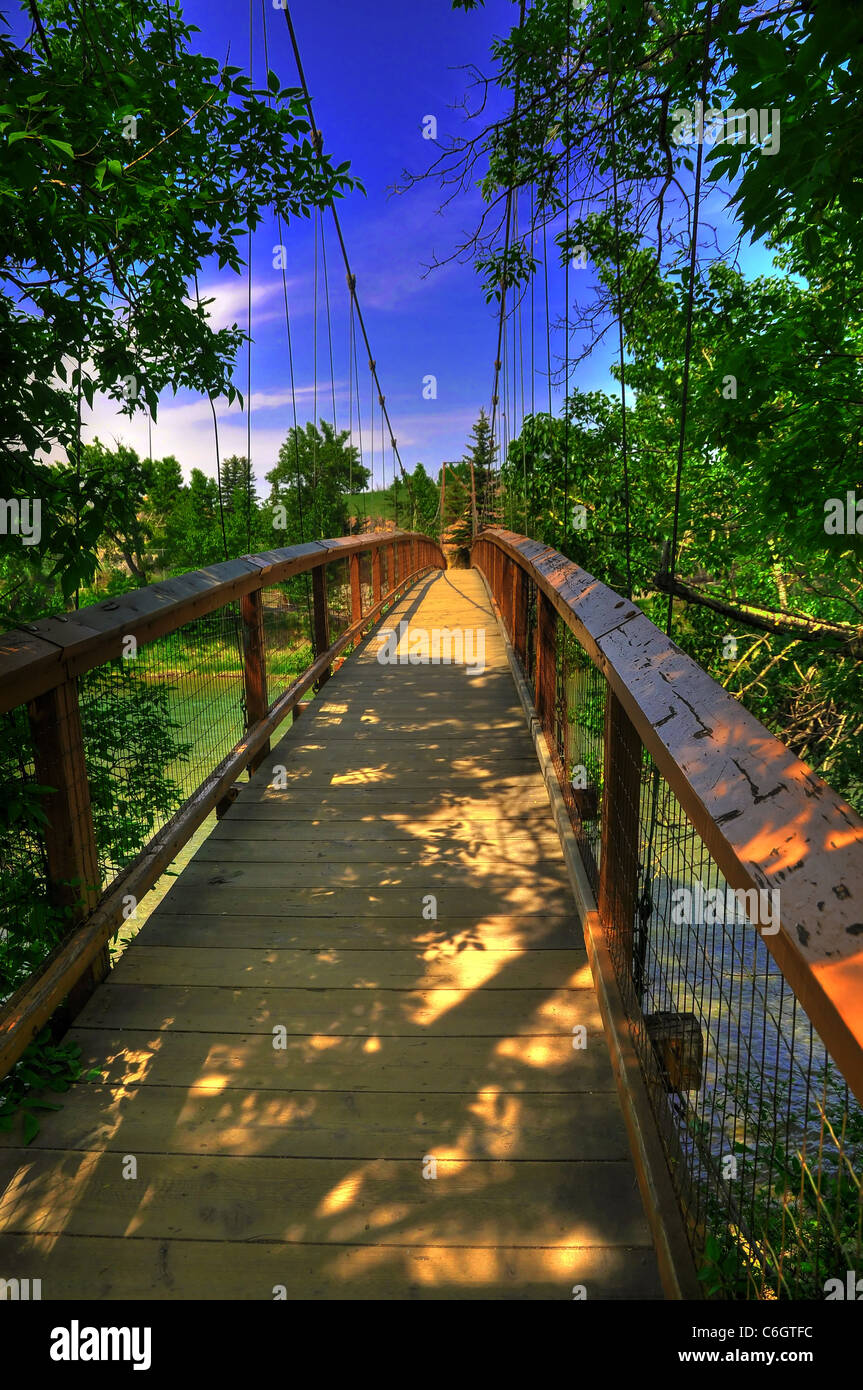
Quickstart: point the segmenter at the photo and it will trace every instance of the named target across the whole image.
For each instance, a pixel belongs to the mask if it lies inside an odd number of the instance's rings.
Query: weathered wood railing
[[[738,1278],[750,1296],[816,1296],[804,1281],[845,1274],[829,1266],[861,1251],[863,1103],[863,822],[841,798],[629,602],[553,549],[510,532],[494,529],[478,535],[471,561],[485,576],[528,682],[583,859],[593,925],[607,948],[694,1245],[703,1256],[709,1234],[739,1254]],[[739,918],[740,904],[771,904],[771,913]],[[815,1234],[800,1234],[811,1216]]]
[[[8,1072],[67,996],[67,1015],[73,1017],[108,968],[107,942],[124,919],[124,902],[141,900],[212,810],[219,807],[244,769],[253,770],[267,753],[271,736],[311,687],[326,682],[335,660],[407,586],[431,568],[446,566],[437,543],[420,534],[394,531],[316,542],[245,557],[160,582],[61,617],[54,617],[0,636],[0,715],[26,704],[37,783],[52,789],[43,806],[47,821],[42,832],[50,902],[70,918],[73,927],[39,969],[0,1009],[0,1079]],[[243,738],[209,773],[186,801],[106,888],[101,882],[79,701],[78,677],[128,655],[130,638],[140,649],[196,620],[239,604],[241,621],[242,679],[246,730]],[[313,663],[270,702],[262,605],[263,590],[311,572]],[[331,641],[326,566],[347,561],[350,587],[350,624],[335,641]],[[370,603],[364,605],[361,563],[370,561]]]

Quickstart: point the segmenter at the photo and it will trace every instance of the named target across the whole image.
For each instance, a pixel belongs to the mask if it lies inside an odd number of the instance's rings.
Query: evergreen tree
[[[493,477],[495,450],[490,421],[485,411],[481,409],[478,419],[472,428],[465,460],[469,474],[472,468],[478,527],[493,519]]]

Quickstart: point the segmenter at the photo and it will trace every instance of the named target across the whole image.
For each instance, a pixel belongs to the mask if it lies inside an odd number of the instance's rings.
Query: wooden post
[[[512,644],[519,660],[524,668],[527,658],[526,650],[528,617],[528,581],[526,573],[515,563],[513,569],[513,594],[512,601],[513,617]]]
[[[246,711],[246,729],[249,729],[266,716],[269,708],[268,700],[263,621],[262,591],[258,590],[244,595],[241,600],[241,609],[243,626],[244,680]],[[249,773],[255,772],[270,752],[269,739],[248,763]]]
[[[537,589],[537,614],[535,680],[535,704],[544,730],[550,738],[554,715],[556,624],[556,612],[544,593]]]
[[[600,919],[608,933],[610,950],[616,967],[623,965],[626,975],[631,978],[640,850],[639,835],[642,745],[638,734],[612,690],[607,687],[606,700],[604,755],[604,790],[602,810],[600,879],[598,901]]]
[[[349,558],[351,599],[351,617],[352,625],[360,621],[363,617],[360,572],[360,557],[358,553],[352,552]]]
[[[377,606],[381,602],[383,589],[382,588],[382,570],[381,566],[382,556],[380,547],[375,547],[372,556],[372,586],[373,590],[372,599],[373,606]]]
[[[296,723],[298,720],[308,708],[311,702],[308,700],[300,700],[294,707],[292,713],[292,725]]]
[[[53,907],[68,913],[67,923],[70,928],[86,919],[101,895],[101,877],[93,822],[76,679],[72,679],[34,699],[28,707],[37,783],[54,788],[43,803],[48,822],[44,829],[48,876],[48,898]],[[107,942],[69,991],[65,1019],[73,1020],[110,968]]]
[[[512,564],[508,555],[501,551],[501,594],[500,607],[506,631],[511,639],[512,633]]]
[[[392,571],[390,577],[390,593],[395,590],[399,581],[399,562],[398,543],[393,543],[390,553]]]
[[[314,629],[313,638],[314,652],[316,657],[324,653],[330,646],[328,605],[327,599],[326,566],[322,564],[312,570],[313,606],[313,623]],[[333,670],[329,666],[314,685],[318,691],[329,679]]]

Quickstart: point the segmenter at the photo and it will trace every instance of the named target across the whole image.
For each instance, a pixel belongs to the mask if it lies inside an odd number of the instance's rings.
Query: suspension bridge
[[[442,550],[443,511],[428,534],[399,526],[313,540],[310,516],[300,544],[232,557],[0,636],[0,710],[21,737],[20,788],[44,795],[44,819],[28,841],[34,894],[66,922],[61,938],[0,1007],[0,1077],[26,1073],[28,1049],[45,1031],[80,1048],[80,1077],[29,1126],[11,1112],[0,1136],[0,1276],[19,1298],[38,1285],[42,1299],[568,1299],[811,1298],[861,1258],[861,1103],[863,1099],[863,824],[850,807],[676,645],[632,602],[552,547],[507,527],[494,478],[476,503],[461,566]],[[140,689],[159,690],[188,747],[181,800],[115,862],[99,842],[105,731],[130,708],[129,644]],[[367,351],[380,450],[406,478],[340,223],[332,211],[350,299],[349,434],[362,437],[357,350]],[[501,287],[491,431],[506,455],[524,338],[507,341],[507,284]],[[305,595],[310,662],[297,674],[292,629],[297,592]],[[112,795],[121,800],[135,752],[122,750],[107,769]],[[285,11],[316,151],[322,147],[289,11]],[[684,412],[669,572],[669,606],[675,580]],[[284,296],[295,426],[297,422],[286,279]],[[507,247],[518,207],[512,192],[505,209]],[[251,442],[251,343],[247,403]]]
[[[45,843],[54,891],[76,902],[80,883],[93,886],[80,924],[3,1011],[0,1062],[6,1071],[64,1002],[86,1071],[26,1146],[16,1130],[1,1136],[3,1265],[54,1298],[390,1298],[694,1297],[695,1211],[735,1227],[741,1271],[761,1295],[795,1286],[793,1265],[775,1261],[753,1210],[716,1211],[723,1132],[708,1122],[722,1083],[741,1065],[782,1104],[776,1069],[795,1075],[806,1007],[811,1105],[821,1046],[856,1093],[860,1085],[860,827],[843,803],[629,604],[554,551],[502,530],[479,533],[470,570],[448,570],[434,540],[404,533],[356,537],[254,556],[162,583],[2,639],[3,707],[27,702],[38,781],[51,787]],[[246,733],[135,860],[100,894],[78,691],[82,676],[116,660],[129,633],[154,653],[155,672],[171,667],[170,635],[203,638],[213,613],[241,610]],[[735,889],[781,890],[782,924],[775,936],[735,922],[709,932],[676,922],[668,887],[723,879]],[[275,586],[311,573],[317,659],[273,698]],[[214,809],[220,817],[110,972],[106,942]],[[412,632],[474,633],[461,661],[410,660]],[[847,1161],[845,1136],[821,1125],[806,1165],[813,1177]],[[351,605],[347,625],[334,641],[330,627],[340,574]],[[640,896],[648,851],[662,866],[648,913]],[[381,623],[405,645],[385,662]],[[572,763],[594,769],[592,783],[573,786]],[[829,1213],[815,1210],[822,1243]]]

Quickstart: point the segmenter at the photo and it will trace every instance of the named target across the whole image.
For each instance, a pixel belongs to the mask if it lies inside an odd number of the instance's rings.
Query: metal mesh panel
[[[708,1294],[729,1298],[823,1298],[825,1282],[858,1268],[863,1257],[863,1191],[863,1115],[764,943],[774,923],[770,902],[734,894],[647,753],[643,753],[639,781],[637,860],[639,877],[636,912],[631,927],[610,925],[610,946],[658,1124]]]
[[[335,643],[351,624],[351,600],[350,593],[349,560],[345,557],[328,564],[325,568],[329,619],[330,642]]]
[[[553,736],[562,789],[586,868],[594,893],[598,893],[602,811],[604,787],[604,740],[606,685],[604,678],[590,660],[566,625],[559,620],[557,634],[557,680]]]
[[[495,547],[479,541],[474,558],[487,576],[530,684],[589,877],[599,900],[603,925],[666,1158],[707,1296],[726,1299],[824,1299],[827,1280],[836,1279],[844,1291],[850,1272],[863,1268],[863,1110],[847,1087],[764,942],[774,920],[769,902],[734,894],[592,662],[563,621],[526,575],[524,635],[517,614],[512,562]],[[609,845],[607,865],[602,866],[603,816]]]
[[[370,551],[359,556],[360,580],[360,587],[362,602],[362,611],[364,615],[370,611],[373,605],[372,558]]]
[[[0,812],[0,1002],[4,1002],[41,964],[52,948],[65,933],[66,923],[62,913],[53,909],[48,898],[46,848],[43,822],[45,797],[40,793],[26,709],[18,708],[0,716],[0,780],[2,784],[2,808]]]
[[[271,705],[314,660],[308,575],[303,575],[286,583],[266,588],[262,593],[262,618],[268,701]]]
[[[177,631],[141,648],[133,659],[113,661],[88,672],[80,681],[81,714],[94,824],[101,872],[105,883],[125,867],[241,739],[245,723],[241,622],[236,602],[182,626]]]

